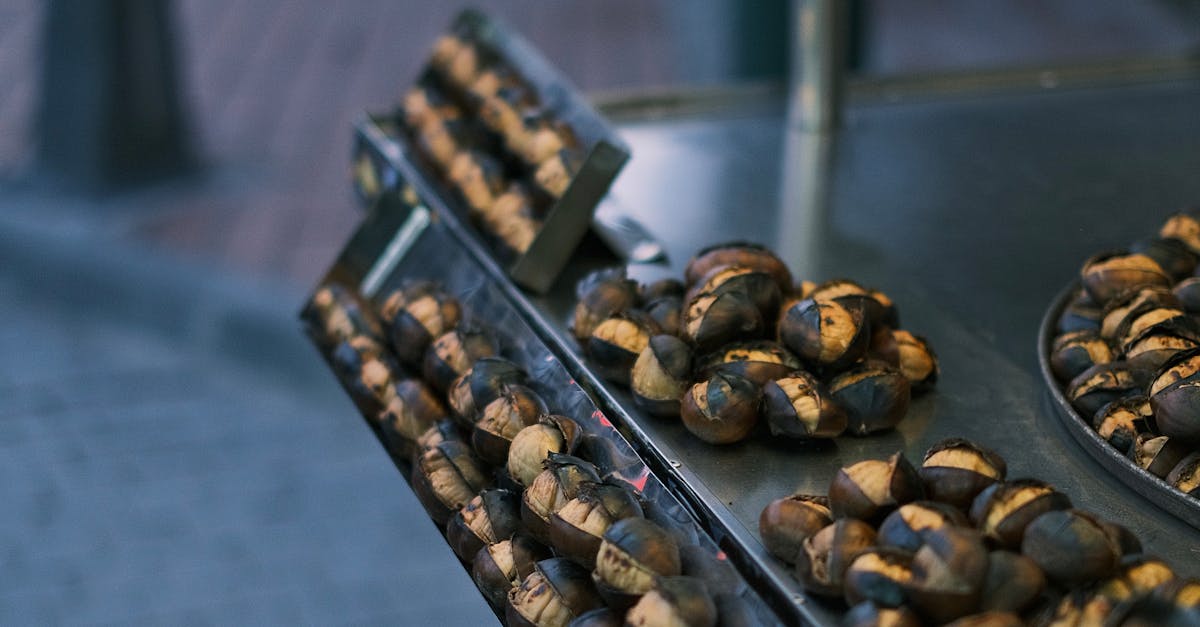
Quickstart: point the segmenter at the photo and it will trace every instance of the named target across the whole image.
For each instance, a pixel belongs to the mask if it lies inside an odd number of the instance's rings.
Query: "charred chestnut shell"
[[[653,587],[658,577],[679,575],[681,571],[681,558],[679,548],[670,534],[655,523],[645,519],[634,517],[615,522],[605,533],[596,558],[596,564],[593,576],[597,589],[611,607],[623,610],[633,605],[639,597]]]
[[[720,293],[702,293],[687,303],[684,313],[683,330],[685,336],[698,352],[704,353],[734,341],[762,337],[765,327],[760,311],[752,300],[746,294],[736,291],[727,291]]]
[[[495,607],[500,608],[504,606],[509,591],[516,586],[533,572],[536,562],[552,557],[550,549],[530,537],[519,533],[511,538],[483,547],[476,553],[472,565],[472,576],[476,584],[489,602]]]
[[[895,427],[904,417],[907,412],[911,398],[911,387],[907,379],[895,369],[877,364],[865,363],[834,378],[829,385],[833,400],[846,411],[848,422],[847,427],[850,434],[860,436]]]
[[[1196,209],[1191,209],[1178,212],[1169,216],[1160,229],[1159,234],[1161,238],[1178,240],[1194,253],[1200,254],[1200,222],[1197,218]]]
[[[548,412],[546,404],[536,392],[525,386],[513,384],[505,386],[500,395],[485,407],[472,433],[472,443],[475,450],[484,461],[492,465],[500,466],[506,464],[511,441],[523,428],[536,424],[538,417]]]
[[[646,315],[652,320],[662,333],[677,336],[681,335],[683,330],[683,302],[680,298],[672,296],[666,296],[647,302],[644,308]]]
[[[479,492],[490,486],[492,480],[481,463],[462,442],[445,441],[419,454],[412,478],[414,492],[432,519],[440,526],[445,525],[453,514],[459,510]]]
[[[1194,497],[1200,497],[1200,451],[1194,451],[1179,461],[1165,479],[1171,486],[1184,493]]]
[[[1191,446],[1181,441],[1165,436],[1156,436],[1151,433],[1140,433],[1135,436],[1129,452],[1130,459],[1138,466],[1157,477],[1164,478],[1174,469],[1191,450]]]
[[[685,270],[685,282],[689,285],[697,283],[716,268],[728,266],[741,266],[761,271],[770,275],[782,293],[790,290],[792,286],[792,276],[785,263],[766,247],[756,244],[741,242],[729,242],[711,246],[700,250],[693,259],[689,261]]]
[[[1114,352],[1107,342],[1093,330],[1081,330],[1063,334],[1055,339],[1051,349],[1050,360],[1051,369],[1057,379],[1063,382],[1069,381],[1092,366],[1112,362],[1115,358]]]
[[[1072,507],[1069,498],[1044,482],[1031,479],[1020,479],[991,485],[983,490],[974,500],[970,510],[970,520],[983,534],[1001,548],[1018,549],[1021,545],[1026,527],[1036,518],[1048,511],[1063,510]]]
[[[1006,473],[1006,462],[993,451],[961,438],[950,438],[934,445],[926,453],[919,473],[923,481],[928,499],[947,503],[964,510],[970,507],[976,495],[989,485],[1004,480]]]
[[[631,608],[626,616],[626,624],[650,627],[665,627],[677,625],[686,625],[690,627],[715,627],[718,619],[717,608],[704,582],[694,577],[676,576],[660,578],[655,587],[642,596],[640,600]]]
[[[852,560],[843,577],[844,594],[847,604],[852,605],[865,601],[871,601],[885,607],[895,607],[904,603],[906,596],[905,589],[912,579],[911,564],[913,553],[893,548],[877,547],[862,551]]]
[[[1180,305],[1168,287],[1160,286],[1142,286],[1115,295],[1103,308],[1100,330],[1100,334],[1104,339],[1116,341],[1126,333],[1133,319],[1153,310],[1160,309],[1177,309]]]
[[[510,491],[501,489],[489,489],[481,492],[464,505],[447,524],[446,537],[451,547],[458,556],[465,561],[471,560],[483,547],[512,537],[520,529],[519,508],[519,495]]]
[[[567,627],[622,627],[624,624],[623,615],[608,607],[604,607],[588,611],[572,620]]]
[[[352,292],[337,283],[330,283],[321,287],[314,293],[305,310],[305,317],[313,334],[327,349],[356,335],[381,336],[380,328],[371,313],[364,309]]]
[[[545,543],[549,543],[549,525],[550,517],[569,501],[575,498],[584,484],[601,482],[597,470],[591,463],[570,455],[551,453],[543,463],[544,470],[528,485],[522,495],[521,517],[527,531],[535,538]]]
[[[526,377],[524,371],[517,365],[503,358],[480,358],[465,374],[454,381],[446,395],[454,417],[462,425],[471,429],[479,418],[479,413],[485,407],[501,395],[506,386],[525,383]]]
[[[643,512],[637,499],[629,489],[617,483],[590,483],[582,485],[576,497],[567,502],[549,517],[549,537],[551,545],[559,555],[569,558],[589,569],[593,568],[605,532],[617,521],[632,517],[643,517]]]
[[[899,370],[909,381],[914,393],[932,388],[936,383],[940,371],[937,357],[928,341],[923,337],[904,330],[893,330],[892,335],[898,348],[899,356]]]
[[[595,370],[604,378],[619,384],[629,385],[632,367],[642,352],[648,345],[650,339],[658,330],[646,315],[631,315],[627,314],[605,320],[595,327],[588,341],[587,348],[588,357]]]
[[[524,627],[565,627],[573,618],[604,605],[593,586],[589,573],[578,565],[563,558],[551,558],[537,563],[533,572],[508,593],[506,608],[506,623],[511,626]]]
[[[1109,527],[1091,515],[1078,510],[1058,510],[1046,512],[1032,521],[1025,530],[1021,546],[1022,554],[1034,561],[1052,581],[1068,586],[1074,586],[1108,577],[1115,573],[1121,553],[1119,542]]]
[[[1148,395],[1158,429],[1164,435],[1184,441],[1195,442],[1200,441],[1200,348],[1181,352],[1166,361],[1151,382]]]
[[[373,421],[378,421],[380,413],[391,400],[395,393],[394,384],[398,371],[387,359],[371,359],[363,363],[356,376],[347,383],[350,395],[363,415]]]
[[[1200,583],[1193,579],[1178,578],[1160,585],[1150,592],[1136,595],[1116,607],[1111,614],[1106,625],[1118,625],[1132,627],[1167,625],[1195,625],[1200,623]]]
[[[1130,247],[1130,253],[1146,255],[1152,259],[1175,281],[1183,279],[1191,275],[1197,266],[1197,256],[1181,241],[1175,238],[1159,238],[1146,238],[1133,243]]]
[[[924,537],[925,543],[913,556],[912,565],[913,578],[907,589],[907,594],[913,606],[923,615],[937,623],[943,623],[969,615],[978,610],[988,567],[989,555],[982,539],[975,530],[947,526],[937,530],[927,532]]]
[[[743,266],[726,266],[713,269],[689,289],[684,300],[689,303],[702,293],[718,295],[723,293],[736,291],[745,294],[757,307],[762,318],[764,327],[769,328],[773,327],[779,311],[782,294],[780,289],[769,273]]]
[[[407,366],[420,367],[425,352],[431,342],[456,326],[461,316],[461,307],[458,300],[430,284],[422,283],[392,293],[382,305],[383,317],[387,325],[390,342],[400,361]]]
[[[416,451],[422,452],[446,441],[456,441],[469,445],[456,422],[449,419],[443,419],[438,421],[417,437],[416,442]]]
[[[725,444],[739,441],[747,437],[758,421],[761,391],[755,384],[746,378],[731,374],[717,373],[707,380],[697,383],[686,392],[681,402],[681,416],[684,426],[693,434],[705,441],[714,444]]]
[[[832,523],[832,514],[826,497],[798,494],[774,500],[763,509],[759,518],[759,531],[762,542],[767,551],[777,558],[792,564],[802,547],[804,540]]]
[[[763,386],[764,412],[772,434],[798,438],[831,438],[841,434],[847,427],[847,416],[842,407],[834,402],[830,394],[816,378],[804,371],[796,371],[774,381],[769,381]]]
[[[680,411],[680,399],[687,390],[691,372],[691,350],[685,342],[672,335],[660,334],[652,337],[632,367],[630,383],[635,402],[649,413],[661,416],[678,416]]]
[[[1181,308],[1186,312],[1193,315],[1200,314],[1200,277],[1191,277],[1181,281],[1173,286],[1172,293],[1176,298]]]
[[[498,344],[490,334],[479,328],[461,326],[435,339],[426,352],[422,370],[425,380],[441,392],[447,390],[453,381],[467,372],[480,358],[497,356],[499,352]]]
[[[648,303],[663,298],[671,298],[682,299],[685,293],[686,289],[683,283],[676,279],[672,278],[664,278],[648,284],[640,285],[638,289],[638,293],[642,301]]]
[[[981,599],[980,610],[988,611],[1020,612],[1033,604],[1045,588],[1046,582],[1044,574],[1038,565],[1027,557],[1007,550],[996,550],[989,553],[987,574],[984,580]]]
[[[1155,285],[1170,286],[1171,280],[1158,263],[1144,254],[1103,253],[1087,260],[1081,271],[1081,280],[1084,287],[1095,302],[1104,303],[1121,292],[1145,285]]]
[[[904,504],[922,499],[924,493],[920,476],[902,453],[898,452],[886,460],[865,460],[839,470],[829,487],[829,502],[834,518],[855,518],[869,522],[879,522],[892,511]]]
[[[797,302],[786,310],[779,322],[778,333],[781,342],[807,363],[824,370],[839,371],[865,357],[869,345],[870,329],[863,307],[858,302],[816,300],[809,298]]]
[[[579,282],[576,291],[579,301],[575,308],[572,327],[576,339],[584,343],[590,338],[596,326],[612,317],[636,306],[638,301],[636,283],[626,278],[623,268],[596,271]]]
[[[394,446],[398,445],[407,448],[435,423],[447,416],[446,409],[436,395],[420,380],[407,379],[395,383],[392,387],[393,391],[386,406],[379,415],[380,426],[388,442]]]
[[[1082,330],[1087,330],[1099,332],[1101,326],[1102,308],[1093,301],[1082,289],[1080,292],[1063,311],[1057,322],[1056,328],[1058,333],[1067,333]]]
[[[1098,435],[1123,454],[1128,454],[1137,435],[1150,432],[1150,422],[1153,417],[1148,397],[1137,395],[1107,404],[1097,411],[1093,419],[1093,425]]]
[[[901,506],[886,517],[878,528],[878,541],[881,546],[888,546],[912,552],[916,551],[923,545],[923,536],[926,532],[938,530],[946,526],[966,527],[969,523],[962,512],[950,505],[933,501],[915,501]]]
[[[730,344],[700,359],[697,369],[697,377],[707,378],[718,372],[730,373],[744,377],[761,386],[801,368],[801,363],[797,358],[780,344],[770,341],[753,341]]]
[[[1111,402],[1137,393],[1140,387],[1136,381],[1133,373],[1125,362],[1117,361],[1092,367],[1080,374],[1067,385],[1066,395],[1073,407],[1085,417],[1091,417],[1102,407]]]
[[[843,626],[849,627],[919,627],[922,623],[919,617],[907,607],[903,606],[892,608],[880,607],[868,601],[853,606],[843,619]]]
[[[804,540],[796,558],[796,569],[797,577],[807,591],[823,596],[839,598],[843,596],[843,576],[855,557],[875,544],[876,536],[875,530],[868,523],[852,518],[841,518]]]
[[[522,486],[530,485],[543,468],[543,463],[551,453],[571,453],[582,436],[582,431],[574,420],[560,415],[545,415],[540,417],[537,424],[525,427],[513,438],[508,452],[507,469],[510,476],[516,483]]]
[[[1124,358],[1136,373],[1148,373],[1152,376],[1172,357],[1181,352],[1200,347],[1200,326],[1192,316],[1180,315],[1149,326],[1127,340],[1123,346]]]
[[[330,359],[337,375],[342,381],[351,381],[358,377],[364,364],[373,360],[388,360],[387,352],[380,343],[370,336],[359,334],[339,342],[330,353]]]

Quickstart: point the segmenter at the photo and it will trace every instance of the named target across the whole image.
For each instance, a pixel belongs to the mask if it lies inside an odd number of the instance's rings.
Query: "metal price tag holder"
[[[645,464],[627,440],[544,341],[535,325],[511,298],[520,292],[457,223],[442,219],[443,213],[416,188],[397,178],[397,191],[383,193],[318,285],[337,283],[354,293],[366,309],[373,311],[378,303],[407,279],[435,281],[462,302],[465,322],[483,325],[500,341],[501,355],[524,368],[530,377],[530,386],[545,400],[552,411],[576,419],[585,434],[575,454],[596,464],[603,476],[625,481],[640,496],[647,517],[667,529],[685,551],[697,552],[702,565],[685,574],[705,578],[711,593],[723,597],[726,615],[753,624],[776,624],[780,620],[733,566],[724,549],[699,522],[700,518]],[[362,415],[404,477],[411,481],[412,461],[404,452],[392,446],[372,417]],[[305,309],[300,315],[308,334],[336,376],[338,370],[331,358],[332,347]],[[352,393],[347,381],[338,377],[348,394]]]

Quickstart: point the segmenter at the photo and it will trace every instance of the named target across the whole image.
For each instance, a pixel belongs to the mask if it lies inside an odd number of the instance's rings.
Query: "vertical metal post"
[[[840,122],[847,44],[847,0],[793,0],[791,48],[792,59],[789,86],[789,118],[791,123],[806,131],[825,132],[834,129]]]

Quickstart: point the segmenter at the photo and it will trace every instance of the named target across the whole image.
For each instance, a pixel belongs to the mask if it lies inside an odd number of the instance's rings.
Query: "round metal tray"
[[[1079,288],[1079,283],[1071,283],[1057,296],[1041,321],[1038,340],[1038,358],[1043,378],[1054,401],[1055,413],[1065,425],[1077,443],[1106,469],[1129,487],[1163,509],[1175,515],[1195,528],[1200,529],[1200,500],[1189,496],[1175,489],[1162,479],[1139,467],[1102,439],[1087,420],[1072,407],[1050,369],[1049,356],[1059,317]]]

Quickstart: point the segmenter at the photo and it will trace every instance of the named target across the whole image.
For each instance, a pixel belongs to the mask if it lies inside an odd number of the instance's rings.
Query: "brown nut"
[[[1194,253],[1200,254],[1200,222],[1197,218],[1195,209],[1181,211],[1170,216],[1164,223],[1159,232],[1159,237],[1178,240]]]
[[[823,371],[840,371],[864,357],[869,346],[870,328],[861,304],[841,301],[820,301],[811,298],[795,302],[783,315],[778,324],[778,335],[781,342],[807,363]]]
[[[969,508],[976,495],[989,485],[1005,480],[1006,464],[1002,457],[991,450],[960,438],[950,438],[934,444],[926,453],[919,473],[924,484],[926,495],[933,500],[947,503],[964,510]]]
[[[843,588],[847,604],[854,605],[864,601],[871,601],[884,607],[898,607],[906,601],[906,589],[912,579],[911,562],[913,558],[913,553],[893,548],[877,547],[859,553],[851,562],[843,577]]]
[[[854,606],[845,616],[842,624],[846,627],[920,627],[921,621],[913,611],[903,605],[897,608],[882,608],[868,601]]]
[[[330,354],[330,359],[339,378],[344,381],[351,381],[358,377],[365,363],[372,360],[388,360],[387,352],[380,343],[370,336],[359,334],[353,336],[347,340],[340,341],[334,348]]]
[[[865,363],[834,378],[828,386],[834,401],[846,411],[848,420],[847,429],[850,434],[861,436],[895,427],[906,415],[911,398],[911,389],[907,378],[891,367]]]
[[[526,386],[513,384],[505,386],[499,397],[485,407],[472,432],[472,444],[477,454],[488,464],[499,466],[506,464],[512,439],[525,427],[536,424],[538,417],[548,412],[546,404],[536,392]]]
[[[491,485],[491,479],[483,465],[463,443],[452,441],[445,441],[421,453],[414,469],[412,480],[413,490],[431,518],[440,526],[445,525],[453,514],[460,509],[478,493]]]
[[[1149,257],[1141,254],[1103,253],[1086,261],[1081,271],[1081,280],[1084,287],[1092,298],[1099,303],[1104,303],[1121,292],[1145,285],[1155,285],[1170,286],[1171,280],[1159,264]]]
[[[1191,275],[1197,266],[1197,256],[1184,243],[1176,238],[1145,238],[1132,243],[1129,252],[1146,255],[1152,259],[1171,277],[1172,281],[1178,281]]]
[[[357,298],[351,291],[336,283],[327,283],[316,290],[305,309],[304,317],[308,322],[310,331],[324,347],[331,347],[342,341],[348,340],[357,335],[365,335],[378,338],[381,334],[380,326],[372,314],[361,305]]]
[[[834,401],[829,393],[815,377],[803,371],[795,371],[774,381],[767,382],[763,387],[764,411],[771,434],[797,438],[833,438],[846,430],[847,417],[844,409]]]
[[[706,293],[698,295],[695,299],[686,303],[683,320],[683,330],[685,338],[693,345],[698,352],[706,352],[734,341],[761,337],[765,328],[761,314],[752,300],[742,292],[728,291],[718,294]]]
[[[1019,479],[992,485],[984,489],[974,500],[969,513],[972,522],[984,536],[1001,548],[1018,549],[1021,545],[1025,529],[1030,522],[1047,511],[1069,509],[1071,505],[1069,498],[1044,482],[1030,479]]]
[[[582,435],[582,430],[575,421],[564,416],[548,414],[540,417],[537,424],[528,426],[520,430],[512,440],[509,448],[506,468],[512,480],[522,487],[530,484],[543,469],[543,463],[551,453],[572,453]]]
[[[724,346],[700,359],[697,365],[697,378],[707,378],[718,372],[734,374],[747,378],[757,385],[762,386],[768,382],[786,375],[801,368],[801,362],[778,342],[763,341],[738,342]]]
[[[1127,340],[1122,347],[1123,357],[1135,372],[1157,373],[1166,362],[1178,353],[1200,347],[1200,326],[1191,315],[1180,315],[1149,326]]]
[[[435,393],[422,382],[414,379],[406,379],[393,384],[392,391],[388,403],[379,415],[379,422],[385,438],[391,446],[398,447],[403,451],[410,450],[417,439],[435,423],[447,417],[447,411]]]
[[[1060,382],[1067,382],[1093,366],[1114,361],[1116,357],[1110,345],[1093,330],[1080,330],[1060,335],[1055,339],[1051,348],[1050,359],[1051,370]]]
[[[551,558],[536,563],[534,571],[508,593],[505,614],[506,624],[516,627],[565,627],[573,619],[591,610],[603,606],[603,602],[593,587],[589,573],[577,564],[562,558]]]
[[[997,550],[989,553],[987,574],[983,586],[980,609],[987,611],[1020,612],[1033,604],[1046,586],[1045,576],[1037,564],[1027,557],[1007,550]]]
[[[681,416],[684,426],[694,435],[707,442],[714,444],[725,444],[739,441],[747,437],[758,421],[761,392],[759,388],[746,378],[731,374],[717,373],[707,380],[697,383],[686,392],[681,402]]]
[[[1163,308],[1178,309],[1179,303],[1170,290],[1164,286],[1142,286],[1116,295],[1104,306],[1099,332],[1101,337],[1107,340],[1116,341],[1125,334],[1133,319],[1151,310]]]
[[[918,551],[924,542],[923,535],[927,532],[949,526],[968,527],[968,521],[961,511],[954,507],[946,504],[932,501],[915,501],[901,506],[886,517],[878,528],[878,543],[882,546],[892,547],[912,552]]]
[[[395,394],[394,382],[398,374],[398,368],[394,367],[385,357],[380,359],[370,359],[364,362],[356,377],[347,383],[350,395],[363,415],[373,421],[377,421],[381,412],[391,400]]]
[[[1200,497],[1200,451],[1194,451],[1179,461],[1165,479],[1171,486],[1184,493],[1196,497]]]
[[[1116,577],[1129,592],[1129,596],[1148,593],[1158,587],[1175,579],[1176,575],[1169,565],[1160,559],[1142,555],[1128,556],[1122,560]]]
[[[456,379],[464,374],[481,358],[498,356],[499,347],[495,339],[487,332],[479,327],[461,326],[438,337],[427,350],[423,362],[422,372],[425,380],[443,393]]]
[[[569,148],[565,148],[539,163],[534,173],[534,180],[538,187],[546,193],[556,199],[561,198],[569,186],[575,174],[579,170],[582,159]]]
[[[1076,295],[1062,312],[1056,324],[1056,332],[1060,334],[1083,330],[1100,331],[1101,321],[1103,312],[1101,306],[1094,302],[1085,290],[1080,289]]]
[[[727,266],[741,266],[765,272],[771,275],[781,292],[788,292],[792,286],[792,277],[785,263],[764,246],[743,242],[729,242],[711,246],[701,250],[689,262],[685,270],[685,283],[691,285],[698,282],[716,268]]]
[[[416,85],[405,94],[401,107],[404,121],[410,128],[419,129],[440,118],[457,117],[460,113],[455,105],[447,100],[440,91],[421,85]]]
[[[458,325],[461,314],[459,301],[432,284],[420,283],[393,292],[385,301],[382,307],[383,317],[387,323],[389,340],[398,358],[404,365],[419,368],[426,350],[432,341]]]
[[[623,627],[624,624],[623,615],[608,607],[604,607],[588,611],[578,616],[569,623],[568,627]]]
[[[664,278],[648,284],[639,285],[638,293],[642,301],[648,303],[663,298],[671,297],[669,298],[683,299],[686,289],[683,283],[677,279],[673,278]]]
[[[988,567],[988,553],[981,537],[975,530],[947,526],[925,533],[925,544],[914,555],[912,563],[912,579],[907,591],[911,604],[921,614],[938,623],[942,623],[969,615],[978,611]]]
[[[517,365],[505,359],[493,357],[479,359],[469,370],[452,383],[447,394],[448,403],[455,419],[465,428],[472,428],[479,419],[479,412],[501,395],[506,386],[525,383],[526,377],[524,371]]]
[[[1134,596],[1114,609],[1105,625],[1136,627],[1146,627],[1164,625],[1200,625],[1200,582],[1194,579],[1178,578],[1160,585],[1150,592]]]
[[[1133,445],[1136,435],[1150,432],[1149,421],[1153,418],[1148,397],[1136,395],[1107,404],[1097,411],[1093,419],[1093,425],[1098,435],[1123,454],[1128,454]]]
[[[683,302],[679,297],[665,296],[647,302],[645,306],[645,312],[655,323],[662,333],[678,337],[683,331]]]
[[[627,279],[623,268],[598,271],[588,275],[577,284],[576,292],[579,300],[574,311],[572,330],[577,340],[586,342],[600,323],[636,306],[638,301],[636,283]]]
[[[447,525],[446,533],[447,541],[458,556],[465,561],[471,560],[483,547],[512,537],[520,529],[519,508],[519,496],[513,492],[501,489],[489,489],[481,492],[465,504],[451,519]]]
[[[716,627],[718,615],[716,606],[703,581],[693,577],[677,576],[660,578],[655,587],[642,596],[640,600],[631,608],[626,616],[626,625],[640,627],[671,627],[685,625],[692,627]]]
[[[1084,584],[1111,576],[1115,572],[1121,552],[1118,540],[1113,536],[1103,523],[1089,514],[1076,510],[1055,510],[1043,514],[1031,522],[1026,529],[1021,545],[1022,554],[1031,559],[1043,570],[1049,579],[1067,586]]]
[[[511,538],[483,547],[477,552],[472,565],[472,577],[478,587],[492,606],[499,608],[503,607],[509,591],[517,586],[534,571],[535,563],[552,557],[550,549],[528,536],[517,534]]]
[[[415,451],[421,453],[446,441],[457,441],[469,445],[469,443],[460,430],[458,424],[450,419],[443,419],[438,421],[417,437]]]
[[[589,569],[595,568],[595,560],[605,533],[611,525],[620,520],[632,517],[643,517],[643,512],[635,496],[623,485],[612,483],[589,483],[581,486],[576,497],[567,502],[549,517],[549,540],[557,554],[569,558]]]
[[[1158,430],[1163,435],[1189,442],[1200,442],[1200,349],[1193,349],[1178,353],[1166,361],[1151,382],[1148,394]]]
[[[1091,417],[1102,407],[1108,403],[1140,392],[1140,387],[1128,365],[1123,360],[1094,366],[1080,374],[1067,385],[1066,392],[1067,398],[1075,409],[1086,419]]]
[[[868,523],[852,518],[841,518],[804,540],[796,558],[796,574],[806,590],[818,595],[839,598],[843,596],[843,580],[846,570],[857,555],[873,546],[876,540],[875,530]]]
[[[691,349],[680,339],[672,335],[660,334],[652,337],[632,367],[630,383],[635,402],[649,413],[661,416],[678,416],[680,411],[680,400],[688,387],[691,370]]]
[[[936,383],[939,373],[938,359],[931,346],[924,337],[916,335],[904,330],[893,330],[892,334],[899,351],[899,370],[909,381],[914,391],[920,391],[932,388]]]
[[[781,291],[769,273],[744,266],[724,266],[713,269],[699,281],[692,285],[685,294],[684,302],[692,302],[702,293],[717,295],[734,291],[744,293],[759,310],[765,329],[774,327],[782,296]]]
[[[417,132],[417,143],[422,152],[442,170],[448,170],[461,150],[477,142],[475,131],[467,120],[460,116],[448,117],[430,119]]]
[[[632,368],[642,352],[648,345],[650,338],[658,331],[646,315],[635,316],[627,312],[620,316],[609,319],[597,325],[588,341],[587,350],[589,360],[598,374],[611,381],[624,385],[629,385]]]
[[[543,463],[544,470],[528,485],[522,495],[521,519],[528,532],[535,538],[545,543],[549,543],[549,523],[551,515],[577,496],[582,486],[587,483],[599,483],[600,479],[597,470],[591,463],[571,455],[551,453]]]
[[[645,519],[635,517],[617,521],[605,532],[598,552],[593,579],[598,590],[609,606],[621,610],[630,608],[641,595],[650,590],[658,577],[679,575],[681,571],[681,558],[679,548],[670,534],[658,525]]]
[[[1179,282],[1172,287],[1172,293],[1178,301],[1180,307],[1186,312],[1193,315],[1200,313],[1200,277],[1190,277]]]
[[[790,496],[774,500],[763,509],[759,518],[759,527],[760,537],[766,550],[774,556],[788,563],[794,563],[805,539],[832,523],[832,514],[826,497],[800,494],[795,494]]]
[[[1138,466],[1157,477],[1164,478],[1174,469],[1191,450],[1190,445],[1167,436],[1156,436],[1151,433],[1139,433],[1135,437],[1129,452],[1129,458]]]
[[[849,517],[877,524],[890,513],[905,503],[920,500],[924,494],[921,480],[916,470],[900,451],[885,460],[865,460],[839,470],[829,487],[829,502],[834,519]]]

